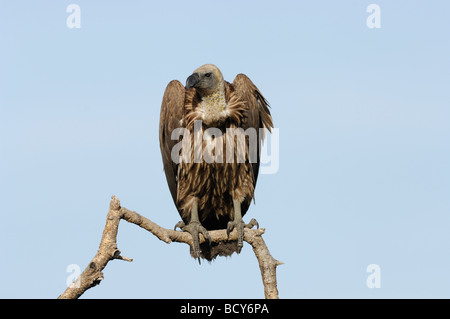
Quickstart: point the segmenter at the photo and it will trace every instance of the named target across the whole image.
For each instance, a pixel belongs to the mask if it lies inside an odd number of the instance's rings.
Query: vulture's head
[[[194,73],[187,78],[185,88],[189,89],[193,87],[197,89],[202,95],[208,95],[218,91],[222,91],[224,87],[224,83],[223,76],[221,72],[215,65],[211,64],[206,64],[194,70]]]

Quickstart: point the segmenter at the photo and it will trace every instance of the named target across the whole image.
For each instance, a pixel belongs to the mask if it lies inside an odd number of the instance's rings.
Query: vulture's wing
[[[259,170],[260,154],[260,149],[261,143],[264,138],[264,135],[259,134],[259,129],[262,128],[267,129],[270,133],[273,126],[272,118],[270,113],[268,101],[263,96],[259,90],[247,76],[243,74],[238,74],[235,78],[232,85],[233,85],[235,91],[246,104],[245,108],[247,109],[247,120],[242,123],[242,128],[245,130],[251,127],[256,129],[258,133],[258,138],[257,163],[252,163],[254,179],[254,184],[256,185]]]
[[[177,192],[177,164],[172,161],[171,155],[172,147],[178,143],[177,139],[172,141],[171,137],[172,131],[176,128],[182,127],[184,115],[185,87],[178,81],[173,79],[167,86],[163,98],[161,107],[159,136],[161,152],[165,174],[172,197],[176,206]]]

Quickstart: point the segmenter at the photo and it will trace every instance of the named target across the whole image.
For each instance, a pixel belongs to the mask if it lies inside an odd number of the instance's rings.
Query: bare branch
[[[256,256],[259,264],[263,282],[265,295],[266,299],[278,299],[278,294],[276,276],[276,267],[284,263],[273,258],[270,253],[263,239],[260,235],[254,236],[247,236],[246,232],[244,239],[247,242],[251,245]]]
[[[92,260],[86,268],[80,275],[57,299],[74,299],[78,298],[87,290],[99,284],[103,279],[103,275],[102,271],[110,260],[117,259],[132,262],[132,258],[121,256],[117,246],[117,236],[120,220],[123,219],[140,227],[150,232],[158,238],[168,244],[172,242],[186,243],[192,247],[192,236],[188,233],[164,228],[141,215],[135,212],[120,206],[120,201],[116,196],[112,196],[104,230],[98,251]],[[278,299],[278,294],[276,276],[276,267],[282,263],[274,259],[271,255],[261,235],[265,232],[265,228],[257,229],[246,229],[244,231],[244,240],[251,245],[259,263],[265,292],[265,297],[269,299]],[[233,230],[228,238],[225,230],[208,231],[211,238],[211,242],[223,242],[231,240],[237,240],[238,236],[237,231]],[[200,235],[200,243],[206,241],[204,237]]]

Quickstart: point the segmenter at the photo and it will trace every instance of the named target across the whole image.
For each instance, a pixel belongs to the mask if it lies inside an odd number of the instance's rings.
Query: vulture
[[[219,256],[228,256],[235,252],[240,253],[243,246],[244,227],[260,226],[253,218],[248,225],[242,219],[254,198],[254,192],[258,176],[260,160],[260,148],[265,136],[266,129],[270,132],[273,124],[268,102],[249,78],[243,74],[238,74],[232,83],[225,81],[219,68],[212,64],[207,64],[198,68],[188,77],[184,86],[177,80],[172,80],[166,87],[161,105],[159,135],[161,152],[164,170],[171,195],[182,220],[174,226],[191,234],[193,239],[191,255],[199,260],[203,258],[210,261]],[[228,236],[235,227],[238,232],[238,240],[212,244],[208,231],[219,229],[226,229]],[[199,234],[203,235],[206,240],[200,245]]]

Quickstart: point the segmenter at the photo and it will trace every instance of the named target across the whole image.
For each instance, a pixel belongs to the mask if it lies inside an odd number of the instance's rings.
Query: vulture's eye
[[[206,78],[207,77],[210,77],[211,75],[211,73],[209,72],[207,73],[205,73]]]

